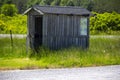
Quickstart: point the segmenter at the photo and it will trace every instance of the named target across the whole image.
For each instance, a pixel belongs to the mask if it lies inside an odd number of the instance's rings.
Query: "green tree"
[[[52,0],[42,0],[40,4],[43,5],[52,5],[50,4],[54,1]]]
[[[60,5],[61,0],[55,0],[50,4],[53,5]]]
[[[74,6],[74,4],[72,0],[69,0],[66,5],[69,6]]]
[[[67,4],[68,0],[61,0],[60,6],[61,5],[62,6],[66,6],[66,2]]]
[[[12,4],[12,0],[0,0],[0,7],[5,4]]]
[[[92,10],[94,6],[93,0],[90,0],[89,5],[88,3],[87,8],[89,11],[93,11]]]
[[[18,10],[17,9],[15,5],[13,4],[4,4],[1,8],[1,13],[7,16],[12,16],[16,15]]]
[[[28,0],[27,4],[27,8],[28,8],[34,5],[38,5],[43,1],[41,0]]]
[[[19,14],[20,13],[23,13],[27,8],[27,4],[28,0],[12,0],[12,3],[15,4],[18,9]]]
[[[94,5],[93,10],[94,11],[101,13],[107,12],[111,12],[115,11],[119,13],[120,13],[120,8],[119,10],[120,6],[120,0],[93,0]]]
[[[74,0],[74,5],[76,6],[80,6],[81,4],[81,0]]]

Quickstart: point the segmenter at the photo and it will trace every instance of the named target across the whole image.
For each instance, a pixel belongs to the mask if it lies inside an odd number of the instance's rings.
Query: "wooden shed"
[[[79,7],[70,7],[64,6],[66,7],[54,6],[41,6],[35,5],[37,6],[34,6],[25,11],[24,15],[25,14],[27,14],[28,18],[28,34],[27,39],[29,43],[29,46],[33,49],[35,49],[41,46],[43,46],[47,47],[51,49],[56,49],[65,48],[69,47],[74,46],[85,48],[88,48],[89,46],[89,18],[90,12],[87,10],[83,8]]]

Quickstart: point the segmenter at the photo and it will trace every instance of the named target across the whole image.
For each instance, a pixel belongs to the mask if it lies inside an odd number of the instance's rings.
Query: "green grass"
[[[72,48],[58,50],[56,51],[52,51],[48,49],[41,47],[40,49],[40,53],[34,55],[33,57],[33,53],[31,58],[31,54],[33,52],[29,52],[29,57],[26,53],[26,43],[25,39],[13,39],[13,47],[11,47],[10,40],[11,39],[5,38],[4,39],[0,39],[0,69],[25,69],[42,68],[59,68],[72,67],[76,67],[93,66],[111,65],[115,65],[120,64],[120,38],[91,38],[90,41],[90,48],[88,49],[83,50],[80,48],[70,47]]]
[[[103,31],[91,30],[90,33],[92,35],[120,35],[120,31],[113,31],[111,30]]]
[[[15,39],[14,37],[13,41],[13,44],[11,44],[11,40],[8,38],[4,38],[0,39],[0,58],[19,58],[26,57],[26,43],[25,39]],[[14,46],[11,46],[12,45]]]

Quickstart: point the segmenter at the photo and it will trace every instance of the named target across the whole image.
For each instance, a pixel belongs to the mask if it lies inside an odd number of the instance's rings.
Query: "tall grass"
[[[19,58],[26,57],[26,43],[25,39],[19,39],[13,38],[13,42],[12,44],[10,38],[1,38],[0,41],[0,58]]]
[[[80,48],[71,47],[67,49],[55,50],[50,50],[46,48],[42,47],[40,47],[39,53],[34,53],[34,56],[32,52],[31,51],[29,54],[29,58],[26,58],[27,54],[26,55],[25,41],[26,43],[25,39],[14,39],[14,44],[13,49],[10,45],[10,40],[8,39],[0,39],[0,67],[15,68],[50,68],[54,68],[71,67],[75,67],[92,66],[110,65],[113,65],[120,64],[120,38],[91,38],[90,41],[90,46],[88,49],[84,49],[84,50]],[[9,62],[8,60],[7,58],[9,58]],[[32,57],[31,54],[31,52],[32,53]]]

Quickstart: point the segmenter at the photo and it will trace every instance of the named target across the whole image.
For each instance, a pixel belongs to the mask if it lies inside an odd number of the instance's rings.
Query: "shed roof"
[[[33,9],[34,10],[41,14],[46,14],[44,13],[53,14],[62,14],[75,15],[89,15],[90,13],[88,10],[80,7],[66,6],[42,6],[36,5],[32,7],[25,11],[24,14],[30,13],[28,12]]]

